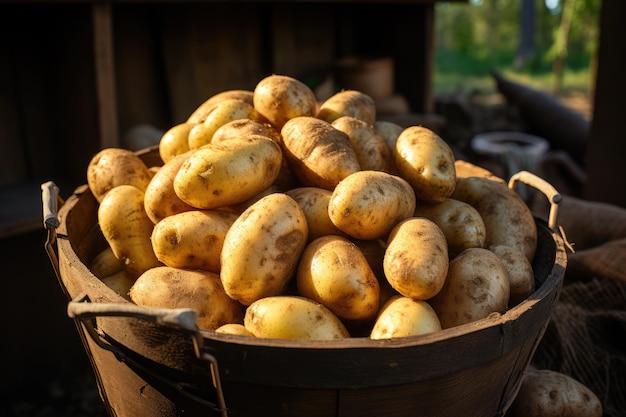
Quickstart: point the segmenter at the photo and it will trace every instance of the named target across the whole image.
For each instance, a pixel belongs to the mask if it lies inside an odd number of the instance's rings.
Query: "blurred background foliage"
[[[593,95],[597,57],[601,0],[470,0],[466,3],[437,3],[435,17],[436,41],[434,87],[435,94],[455,92],[493,92],[496,86],[490,74],[494,70],[512,80],[563,97],[581,94],[589,100]]]

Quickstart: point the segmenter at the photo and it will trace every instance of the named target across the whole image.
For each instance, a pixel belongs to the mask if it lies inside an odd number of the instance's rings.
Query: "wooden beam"
[[[120,142],[119,135],[114,59],[112,15],[112,4],[110,0],[92,3],[93,19],[94,57],[98,99],[98,112],[100,139],[100,148],[118,147]]]

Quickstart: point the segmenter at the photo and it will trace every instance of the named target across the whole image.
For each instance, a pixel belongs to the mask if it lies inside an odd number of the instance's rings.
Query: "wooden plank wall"
[[[114,2],[0,3],[0,201],[6,206],[3,188],[23,184],[30,186],[51,180],[75,186],[85,183],[85,170],[90,159],[102,147],[120,143],[124,134],[137,125],[149,125],[159,132],[185,120],[192,111],[212,94],[229,89],[252,89],[261,78],[274,72],[290,75],[312,84],[318,83],[331,71],[336,60],[347,55],[372,56],[393,56],[396,61],[396,88],[409,99],[414,112],[429,112],[429,69],[432,65],[432,4],[297,2]],[[6,214],[0,211],[0,223],[6,222]]]

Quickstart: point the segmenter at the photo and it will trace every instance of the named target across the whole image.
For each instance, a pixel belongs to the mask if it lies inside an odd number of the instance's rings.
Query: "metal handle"
[[[520,182],[530,186],[540,191],[546,196],[551,206],[549,214],[548,225],[551,230],[556,231],[557,227],[556,223],[558,215],[558,207],[562,200],[562,198],[560,194],[553,186],[543,179],[532,173],[527,171],[521,171],[511,176],[508,185],[509,189],[515,189],[516,184]]]
[[[175,309],[144,307],[132,304],[114,303],[91,303],[87,295],[82,295],[69,302],[67,309],[68,316],[81,322],[93,341],[102,348],[112,352],[119,360],[131,365],[154,378],[167,384],[183,395],[220,413],[222,417],[228,416],[223,393],[217,360],[214,356],[201,350],[203,339],[196,325],[197,313],[192,309],[183,308]],[[197,358],[209,363],[209,370],[216,392],[218,404],[213,403],[186,390],[184,384],[168,379],[129,357],[118,348],[108,341],[106,335],[97,328],[96,317],[112,317],[134,318],[160,325],[164,325],[189,332],[191,337]]]

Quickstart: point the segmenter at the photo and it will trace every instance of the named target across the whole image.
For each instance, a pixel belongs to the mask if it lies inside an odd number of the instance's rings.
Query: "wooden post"
[[[100,139],[100,148],[119,147],[119,139],[115,75],[112,18],[112,5],[110,0],[93,2],[92,6],[93,16],[94,57],[98,99],[98,112]]]

